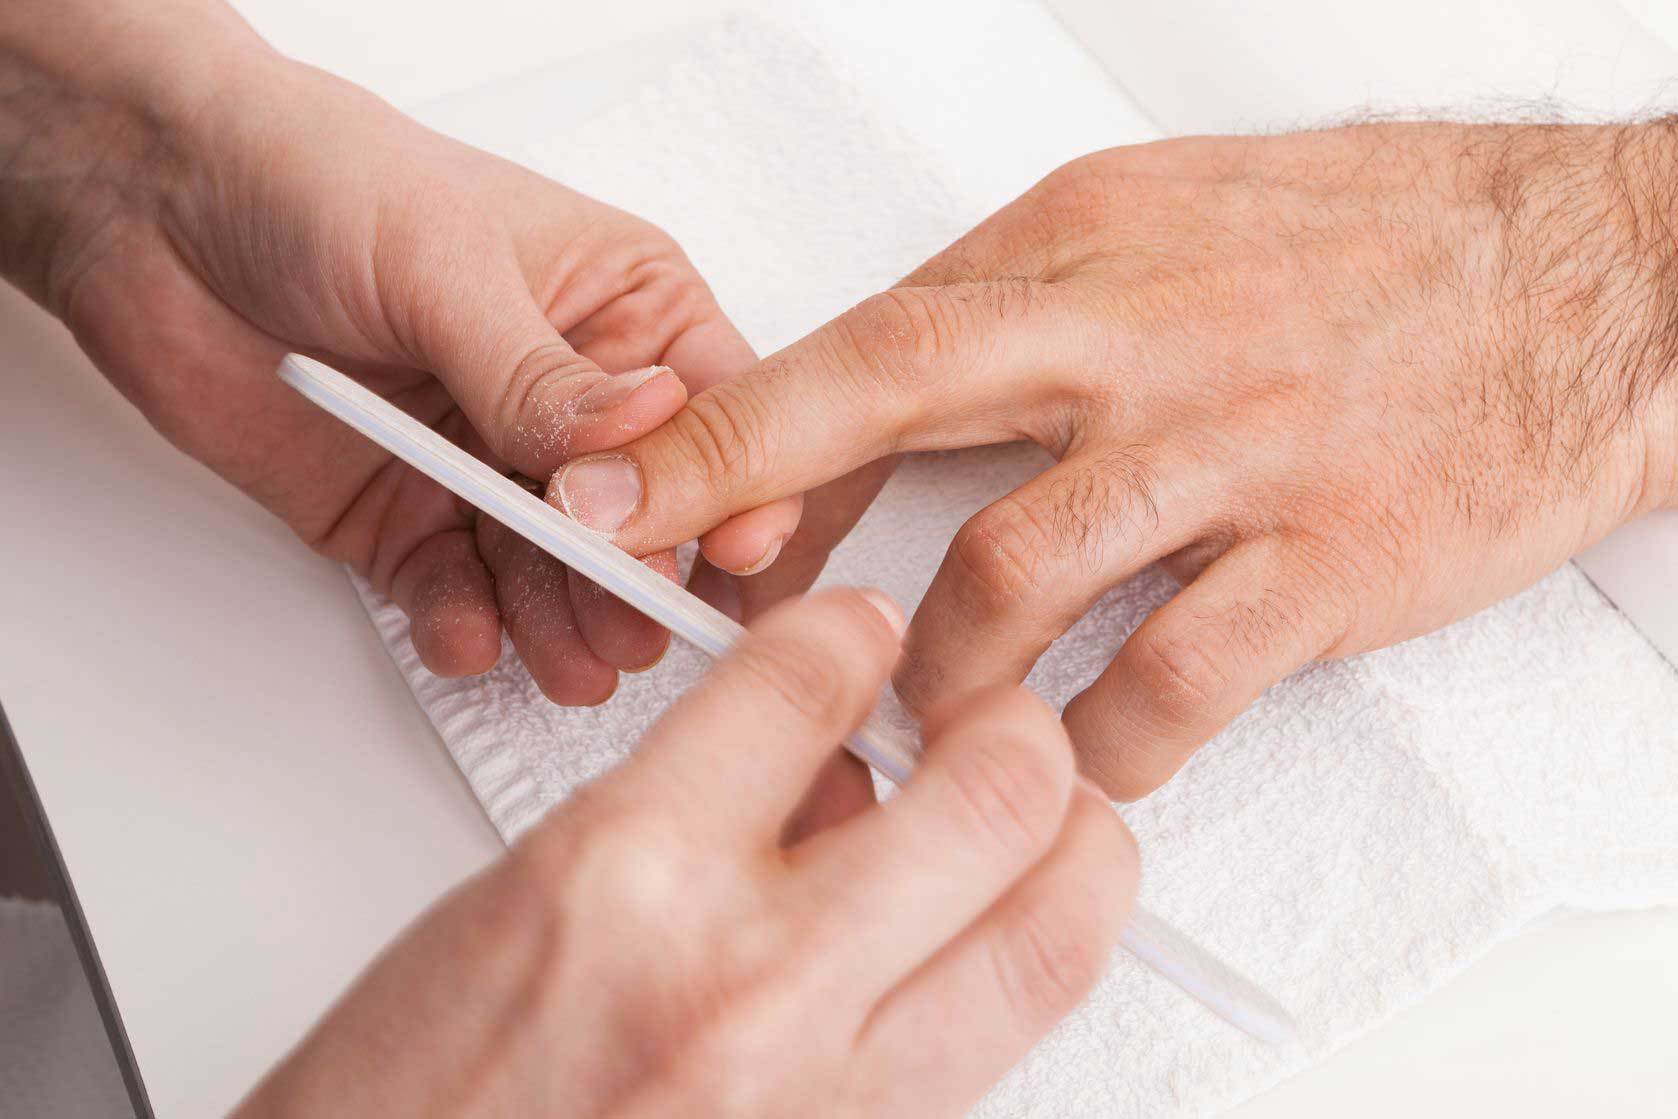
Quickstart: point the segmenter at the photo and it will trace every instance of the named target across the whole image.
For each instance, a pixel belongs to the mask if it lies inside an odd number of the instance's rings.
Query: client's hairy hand
[[[662,630],[443,491],[277,383],[275,362],[291,348],[324,357],[475,453],[544,482],[569,455],[610,447],[659,424],[695,392],[756,360],[673,240],[646,222],[427,130],[359,88],[277,56],[216,0],[134,4],[24,0],[0,11],[0,267],[66,323],[98,366],[174,442],[278,514],[309,544],[365,574],[411,614],[415,647],[430,669],[444,675],[483,672],[497,661],[503,624],[542,689],[558,703],[597,703],[612,692],[619,671],[656,661],[668,637]],[[764,513],[777,533],[796,521],[795,501]],[[674,576],[674,556],[663,551],[647,561]]]
[[[1068,741],[1052,711],[1019,689],[997,689],[933,713],[926,726],[927,759],[900,795],[789,843],[782,828],[840,740],[870,711],[898,650],[903,614],[878,592],[840,590],[772,610],[734,653],[667,713],[627,762],[551,813],[503,861],[453,894],[400,939],[240,1109],[245,1118],[292,1116],[905,1116],[959,1115],[1085,994],[1101,974],[1135,894],[1134,844],[1110,805],[1075,773]]]
[[[1159,560],[1186,585],[1135,632],[1064,716],[1087,771],[1113,793],[1132,798],[1156,787],[1267,686],[1313,658],[1354,653],[1422,634],[1526,586],[1613,528],[1678,493],[1678,239],[1678,129],[1664,122],[1618,127],[1369,126],[1270,138],[1198,138],[1102,152],[1065,166],[910,276],[735,380],[695,397],[669,424],[619,451],[570,464],[551,496],[643,553],[695,535],[732,514],[815,487],[802,527],[768,571],[740,583],[749,608],[807,584],[883,483],[896,453],[1031,439],[1060,461],[964,525],[914,620],[896,685],[913,708],[986,684],[1014,681],[1111,586]],[[605,483],[617,498],[605,519],[594,493]]]

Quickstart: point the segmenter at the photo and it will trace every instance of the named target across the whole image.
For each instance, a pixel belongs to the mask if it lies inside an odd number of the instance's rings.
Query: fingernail
[[[578,414],[592,414],[604,412],[621,403],[642,386],[660,376],[673,373],[671,367],[656,365],[607,377],[584,392],[576,401],[575,410]]]
[[[642,492],[640,472],[635,463],[620,456],[603,456],[578,460],[566,466],[559,478],[558,493],[563,509],[573,520],[599,533],[610,535],[625,523],[639,504]]]
[[[875,588],[863,588],[861,592],[885,619],[900,640],[907,629],[907,620],[902,610],[890,596]]]
[[[785,533],[772,541],[758,560],[746,568],[732,573],[742,577],[755,575],[761,572],[771,565],[779,555],[788,537]]]

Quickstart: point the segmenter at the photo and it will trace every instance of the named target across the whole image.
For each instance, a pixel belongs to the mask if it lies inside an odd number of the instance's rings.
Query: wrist
[[[1631,212],[1637,233],[1627,241],[1634,267],[1641,275],[1641,312],[1632,319],[1643,327],[1634,351],[1625,362],[1623,400],[1641,430],[1643,476],[1637,499],[1627,519],[1658,509],[1678,506],[1678,115],[1629,127],[1626,141],[1617,149],[1612,180]]]
[[[1678,203],[1678,118],[1594,127],[1533,126],[1508,129],[1484,168],[1482,187],[1503,232],[1491,275],[1502,306],[1494,320],[1495,350],[1508,365],[1507,377],[1518,387],[1509,421],[1525,431],[1530,452],[1545,459],[1554,477],[1590,495],[1594,514],[1585,536],[1594,540],[1624,522],[1678,499]]]
[[[110,4],[89,0],[20,0],[0,10],[0,138],[0,273],[61,318],[77,277],[137,225],[150,224],[189,164],[197,122],[209,109],[224,102],[229,88],[281,60],[229,8],[209,0],[179,0],[155,4]]]

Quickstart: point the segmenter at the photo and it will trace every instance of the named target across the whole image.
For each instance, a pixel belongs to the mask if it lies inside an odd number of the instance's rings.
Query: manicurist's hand
[[[279,515],[311,546],[360,570],[408,611],[421,659],[441,675],[483,672],[497,660],[503,625],[545,693],[560,703],[596,703],[612,692],[619,671],[656,661],[668,639],[663,631],[488,520],[476,520],[447,493],[300,399],[274,379],[276,360],[290,348],[322,356],[479,455],[543,483],[567,457],[612,446],[666,420],[688,396],[755,360],[678,247],[656,227],[525,170],[432,133],[359,88],[276,55],[224,6],[212,0],[16,0],[0,10],[0,267],[66,323],[95,362],[166,436]],[[775,533],[796,518],[795,501],[761,514]],[[674,575],[673,555],[657,552],[647,562]]]
[[[995,689],[931,715],[926,760],[900,795],[789,843],[782,828],[840,739],[868,713],[898,652],[902,613],[878,593],[845,589],[782,606],[764,616],[741,646],[665,715],[626,763],[547,816],[498,864],[454,893],[400,938],[240,1109],[243,1117],[391,1115],[614,1116],[958,1115],[1082,998],[1100,975],[1131,903],[1138,873],[1131,838],[1104,798],[1076,777],[1066,733],[1046,706],[1019,689]]]
[[[1186,585],[1146,621],[1063,715],[1086,770],[1112,793],[1131,798],[1157,786],[1267,686],[1310,659],[1364,651],[1434,629],[1524,587],[1624,521],[1678,493],[1678,207],[1678,128],[1671,121],[1620,127],[1371,126],[1278,137],[1191,139],[1098,153],[1065,166],[909,277],[733,381],[703,393],[650,437],[570,464],[549,496],[638,552],[661,548],[762,503],[812,489],[803,524],[768,571],[740,582],[747,609],[807,584],[877,491],[900,452],[1032,439],[1060,461],[965,524],[914,619],[896,686],[913,708],[986,684],[1012,682],[1110,587],[1157,559]],[[743,542],[735,524],[726,543],[739,555],[779,546],[781,537]]]

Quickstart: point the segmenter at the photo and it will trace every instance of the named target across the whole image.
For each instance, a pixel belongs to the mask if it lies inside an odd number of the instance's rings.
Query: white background
[[[9,527],[0,586],[0,689],[76,880],[159,1114],[193,1116],[220,1112],[291,1043],[386,939],[432,898],[495,855],[499,845],[389,662],[342,575],[193,463],[171,452],[90,370],[60,329],[10,290],[0,296],[4,405],[0,410],[0,513]],[[1678,1110],[1669,1009],[1678,991],[1678,913],[1560,918],[1507,944],[1439,993],[1305,1075],[1239,1110],[1241,1116],[1482,1112],[1656,1114]],[[247,0],[239,6],[282,49],[334,70],[405,106],[731,8],[735,4],[624,0],[608,4],[478,0],[468,7]],[[1419,42],[1413,104],[1471,96],[1476,43],[1428,32],[1415,4],[1389,9]],[[1123,59],[1136,49],[1112,16],[1127,6],[1062,0],[1055,5],[1098,57]],[[1346,65],[1325,66],[1322,97],[1333,106],[1371,95]],[[1511,5],[1460,3],[1434,11],[1482,27],[1510,17]],[[1647,0],[1634,6],[1649,27],[1674,17]]]

